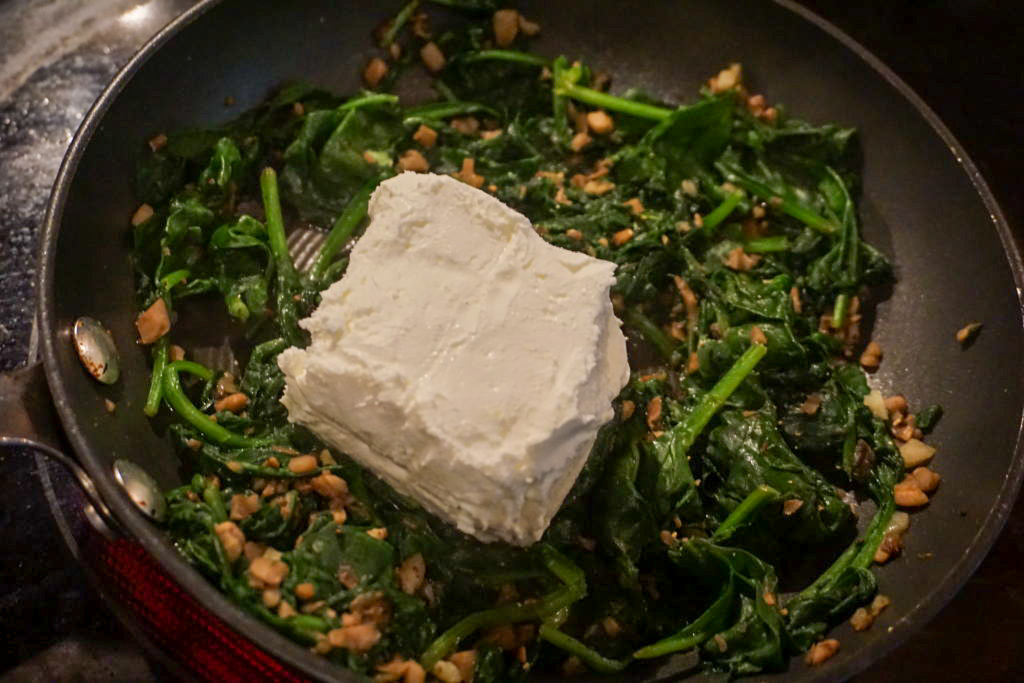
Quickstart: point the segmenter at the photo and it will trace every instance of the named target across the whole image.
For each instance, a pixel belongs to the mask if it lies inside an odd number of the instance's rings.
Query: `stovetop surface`
[[[149,36],[194,2],[187,0],[0,0],[0,372],[15,368],[36,357],[32,331],[36,248],[49,190],[65,150],[86,111],[113,75]],[[1019,191],[1024,143],[1024,81],[1019,74],[1022,54],[1021,25],[1015,5],[995,0],[925,0],[918,2],[811,0],[804,3],[863,43],[910,84],[951,128],[982,170],[1020,240],[1024,233],[1024,194]],[[161,674],[122,631],[87,584],[50,511],[50,502],[67,505],[75,498],[66,475],[25,451],[0,454],[0,491],[8,492],[0,506],[0,680],[159,680]],[[1024,560],[1024,505],[1018,503],[1001,538],[976,575],[935,620],[856,680],[871,681],[979,679],[1008,680],[1024,668],[1024,652],[1017,641],[1024,630],[1024,592],[1018,571]]]

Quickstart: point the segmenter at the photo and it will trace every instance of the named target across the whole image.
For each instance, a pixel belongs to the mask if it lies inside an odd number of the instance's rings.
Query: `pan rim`
[[[864,653],[870,655],[846,662],[831,673],[841,680],[854,676],[881,659],[937,615],[962,588],[987,556],[1005,526],[1024,480],[1024,413],[1018,421],[1012,461],[1000,491],[971,542],[943,578],[900,621],[905,627],[869,644]],[[935,112],[906,82],[864,46],[833,24],[793,0],[771,0],[776,4],[790,11],[816,26],[839,42],[867,64],[912,105],[944,143],[968,178],[989,213],[990,220],[1000,239],[1014,280],[1018,322],[1024,326],[1024,263],[1008,222],[997,200],[968,152]],[[1024,390],[1024,377],[1020,377],[1017,384]],[[814,680],[826,680],[832,677],[820,676]]]
[[[116,519],[128,532],[187,593],[230,627],[240,638],[247,638],[290,667],[320,680],[360,681],[356,674],[311,653],[231,602],[180,555],[166,539],[134,505],[93,455],[91,447],[78,425],[77,419],[57,368],[56,334],[48,334],[57,325],[54,319],[56,247],[69,189],[86,148],[116,98],[145,63],[176,35],[224,0],[202,0],[159,30],[118,72],[87,112],[74,136],[58,171],[51,193],[40,237],[38,264],[36,313],[41,331],[41,353],[46,378],[61,424],[76,456],[87,471]]]
[[[357,680],[354,674],[311,653],[235,605],[185,561],[118,488],[109,472],[101,467],[80,427],[56,365],[58,337],[54,318],[56,246],[70,186],[87,147],[114,101],[143,65],[173,37],[224,0],[202,0],[159,31],[122,68],[91,107],[77,131],[56,176],[40,236],[37,284],[37,317],[41,330],[41,349],[47,380],[61,423],[77,455],[121,524],[187,592],[235,630],[293,668],[322,680]],[[1004,527],[1024,479],[1024,413],[1018,421],[1012,461],[999,492],[973,538],[943,578],[910,609],[893,632],[868,644],[858,656],[812,675],[811,680],[848,679],[882,658],[938,613],[962,587],[984,559]],[[916,110],[948,148],[982,202],[999,237],[1015,285],[1019,319],[1024,312],[1024,263],[1004,214],[970,155],[927,103],[895,73],[866,48],[830,22],[793,0],[770,0],[775,4],[817,27],[861,59]],[[1017,380],[1024,391],[1024,376]]]

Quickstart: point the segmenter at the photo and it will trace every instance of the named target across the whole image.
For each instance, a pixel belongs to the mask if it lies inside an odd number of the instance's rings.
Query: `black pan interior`
[[[903,392],[914,407],[940,401],[947,412],[931,440],[940,449],[934,466],[943,476],[942,489],[927,512],[914,515],[905,558],[879,569],[881,588],[894,602],[872,630],[855,635],[846,625],[836,630],[844,646],[827,667],[811,671],[795,660],[788,675],[803,681],[845,677],[865,667],[932,616],[972,572],[1000,528],[1019,485],[1024,345],[1019,297],[1021,266],[996,206],[968,160],[945,129],[896,80],[787,5],[748,0],[626,3],[609,1],[585,3],[525,2],[523,11],[544,26],[538,52],[580,57],[618,77],[612,88],[638,86],[669,98],[692,99],[701,81],[731,61],[742,61],[753,89],[808,119],[854,125],[861,129],[865,163],[862,214],[867,237],[895,259],[900,282],[878,306],[873,336],[885,349],[885,360],[872,382],[886,393]],[[123,73],[89,116],[58,180],[44,239],[40,287],[42,331],[50,385],[74,449],[122,521],[180,582],[234,626],[278,655],[318,677],[344,675],[234,608],[187,566],[133,509],[110,477],[110,464],[119,456],[137,461],[167,487],[181,483],[177,457],[141,413],[149,372],[144,351],[135,345],[133,284],[128,221],[135,207],[131,178],[144,141],[159,131],[221,122],[262,101],[277,85],[300,78],[342,92],[355,90],[361,68],[376,52],[369,38],[374,27],[398,8],[395,2],[230,0],[203,3],[163,34]],[[83,373],[67,339],[70,322],[79,315],[93,315],[110,326],[123,353],[123,380],[115,387],[101,387]],[[970,320],[986,324],[970,350],[961,350],[952,335]],[[105,410],[104,397],[118,402],[114,415]]]

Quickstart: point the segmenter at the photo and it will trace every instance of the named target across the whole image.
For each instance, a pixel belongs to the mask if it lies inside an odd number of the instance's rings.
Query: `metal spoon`
[[[111,334],[100,322],[92,318],[84,316],[78,318],[75,322],[72,329],[72,336],[77,353],[85,369],[98,381],[105,384],[113,384],[118,380],[120,373],[120,361],[118,351]]]
[[[113,465],[113,470],[116,481],[121,484],[132,500],[141,511],[154,520],[160,522],[167,516],[166,500],[157,483],[150,474],[131,461],[123,459],[117,459]]]

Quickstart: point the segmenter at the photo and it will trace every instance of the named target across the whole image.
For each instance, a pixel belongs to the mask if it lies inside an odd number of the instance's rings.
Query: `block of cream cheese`
[[[615,264],[550,245],[537,235],[528,219],[488,194],[444,175],[404,173],[381,183],[369,202],[370,225],[353,249],[345,276],[325,291],[317,311],[300,323],[312,336],[307,349],[287,348],[277,361],[288,381],[283,399],[291,421],[301,423],[437,515],[481,540],[527,545],[539,540],[583,467],[600,427],[613,417],[612,402],[629,378],[625,341],[609,299]]]

